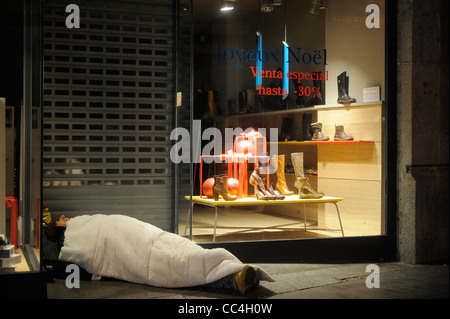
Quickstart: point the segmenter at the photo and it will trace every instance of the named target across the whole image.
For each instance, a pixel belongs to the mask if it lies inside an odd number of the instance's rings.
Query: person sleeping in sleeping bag
[[[66,277],[65,267],[73,262],[79,266],[81,279],[87,279],[95,275],[161,287],[183,287],[196,286],[232,289],[240,294],[245,295],[258,285],[262,275],[262,280],[273,281],[268,274],[259,268],[241,263],[236,257],[222,248],[206,249],[181,236],[164,231],[154,226],[124,215],[87,215],[70,218],[62,215],[55,221],[50,222],[44,229],[44,235],[42,245],[41,258],[46,269],[55,277]],[[140,267],[134,266],[137,262],[129,262],[134,258],[142,262]],[[77,241],[78,237],[90,237],[84,242]],[[98,232],[98,236],[92,236],[92,232]],[[131,242],[135,239],[144,243]],[[183,247],[182,254],[177,247]],[[140,233],[135,238],[132,234]],[[138,247],[131,249],[131,254],[128,247]],[[99,242],[91,245],[94,240]],[[123,252],[116,252],[121,248]],[[123,259],[128,259],[126,264]],[[122,237],[120,230],[124,232]]]

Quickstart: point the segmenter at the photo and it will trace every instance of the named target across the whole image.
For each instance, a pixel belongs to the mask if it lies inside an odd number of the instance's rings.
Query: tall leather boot
[[[314,133],[313,134],[312,140],[315,141],[327,141],[330,139],[329,136],[324,136],[322,132],[322,123],[318,122],[311,124],[311,129],[312,127]]]
[[[294,187],[298,189],[301,187],[300,181],[303,177],[304,179],[304,175],[303,156],[303,152],[300,152],[296,153],[291,153],[291,161],[294,169],[296,181],[295,180]]]
[[[221,195],[225,201],[229,201],[236,200],[238,196],[229,194],[228,187],[228,179],[227,175],[221,174],[223,175],[218,175],[214,176],[214,178],[213,197],[215,201],[219,200],[219,195]]]
[[[348,90],[349,84],[348,86],[349,81],[349,77],[347,77],[346,72],[342,72],[337,78],[338,90],[338,97],[337,102],[341,104],[344,104],[355,103],[356,101],[357,100],[348,96]]]
[[[336,125],[335,127],[335,131],[334,140],[337,141],[351,141],[355,139],[351,136],[347,136],[344,130],[344,126],[342,125]]]
[[[302,140],[306,141],[310,141],[312,139],[311,130],[312,114],[310,113],[304,113],[302,117]]]
[[[310,199],[321,198],[324,196],[321,194],[316,192],[309,183],[309,178],[305,177],[298,180],[299,182],[299,198],[302,199]]]
[[[288,189],[285,177],[285,155],[273,155],[273,159],[277,164],[276,175],[277,173],[277,182],[275,187],[283,194],[286,195],[292,195],[294,192]]]
[[[348,96],[349,92],[349,76],[346,76],[345,81],[345,91],[347,94],[348,97],[349,95]],[[354,98],[349,97],[350,101],[351,99],[350,103],[355,103],[356,101],[356,99]]]
[[[293,119],[290,117],[283,117],[282,120],[282,125],[279,136],[278,137],[279,142],[281,142],[288,141],[292,139],[292,133]]]

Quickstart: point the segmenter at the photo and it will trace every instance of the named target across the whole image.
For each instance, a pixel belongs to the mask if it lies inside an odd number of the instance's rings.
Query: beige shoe
[[[337,141],[352,141],[355,139],[351,136],[347,136],[344,130],[344,126],[342,125],[336,125],[335,127],[335,131],[334,140]]]
[[[259,270],[258,268],[247,265],[242,268],[242,270],[235,274],[235,281],[237,289],[241,295],[245,295],[255,288],[255,286],[259,285],[260,278],[259,275]]]
[[[295,180],[294,187],[298,189],[299,189],[300,185],[300,183],[299,179],[304,178],[304,174],[303,157],[303,152],[299,152],[295,153],[291,153],[291,161],[294,169],[296,181]]]
[[[299,198],[302,199],[314,199],[321,198],[324,196],[321,194],[316,192],[309,183],[309,179],[306,177],[298,179],[298,180],[300,184],[299,191]]]
[[[329,136],[324,136],[322,132],[322,123],[318,122],[311,124],[311,129],[312,127],[314,133],[313,134],[312,140],[315,141],[327,141],[330,139]]]

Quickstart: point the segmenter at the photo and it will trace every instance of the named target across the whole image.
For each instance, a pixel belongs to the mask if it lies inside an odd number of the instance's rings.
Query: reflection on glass
[[[187,224],[179,220],[180,227],[192,225],[192,239],[199,242],[323,238],[347,236],[368,236],[384,234],[382,130],[382,116],[385,72],[384,1],[373,1],[381,9],[380,28],[367,28],[366,23],[366,5],[356,0],[345,0],[338,3],[322,1],[233,1],[234,10],[222,12],[219,1],[216,6],[207,1],[193,0],[193,74],[193,106],[192,123],[201,120],[201,138],[191,140],[201,144],[199,158],[194,158],[192,170],[194,203],[191,222],[189,214]],[[228,191],[236,195],[235,199],[218,186],[225,174],[231,184]],[[231,145],[241,138],[251,144],[238,152]],[[257,167],[264,186],[253,184],[251,177]],[[284,199],[275,199],[264,192],[281,193],[280,188],[285,192]],[[227,129],[236,132],[231,143],[226,141]],[[270,158],[269,166],[265,166],[261,161],[263,157]],[[340,97],[342,91],[353,99],[347,100]],[[273,143],[277,146],[276,154],[271,151]],[[219,194],[219,201],[214,201],[214,194]],[[212,129],[220,132],[211,136]]]

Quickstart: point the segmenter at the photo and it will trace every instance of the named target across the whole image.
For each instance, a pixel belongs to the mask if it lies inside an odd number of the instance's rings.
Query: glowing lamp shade
[[[212,198],[213,196],[214,178],[207,178],[209,179],[205,180],[202,186],[202,193],[209,198]]]
[[[248,140],[242,140],[238,142],[236,146],[236,152],[242,154],[246,154],[253,153],[253,143]]]
[[[239,195],[239,180],[234,178],[228,178],[227,182],[228,192],[232,195]]]

